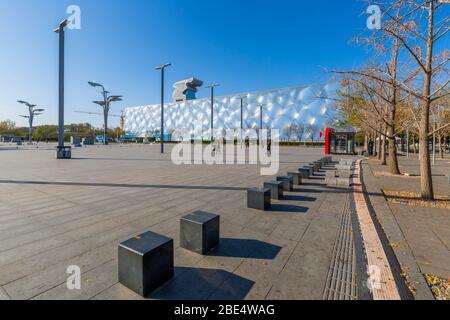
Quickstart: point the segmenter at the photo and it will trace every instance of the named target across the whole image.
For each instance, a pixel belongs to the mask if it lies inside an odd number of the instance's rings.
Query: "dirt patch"
[[[431,275],[425,275],[426,280],[432,291],[434,296],[435,296],[436,300],[443,300],[450,301],[450,279],[445,280]]]
[[[435,195],[435,201],[430,201],[422,199],[420,194],[415,192],[396,191],[390,190],[382,190],[384,195],[386,199],[389,203],[409,205],[410,206],[417,206],[429,208],[450,209],[450,197],[446,195]]]

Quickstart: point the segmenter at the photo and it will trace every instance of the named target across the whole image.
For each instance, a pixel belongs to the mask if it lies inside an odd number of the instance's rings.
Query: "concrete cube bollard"
[[[336,177],[336,171],[327,171],[326,174],[326,179],[330,178],[331,179],[337,178]]]
[[[354,160],[350,159],[341,159],[339,164],[341,165],[354,166],[356,162]]]
[[[310,167],[303,167],[298,169],[300,174],[303,180],[304,179],[309,179],[309,178],[312,174]]]
[[[293,184],[296,185],[302,185],[302,177],[300,173],[298,172],[288,172],[287,174],[288,176],[292,176],[293,178]]]
[[[201,211],[197,211],[183,217],[180,222],[180,246],[183,248],[199,254],[205,255],[218,245],[220,240],[220,216],[215,214]]]
[[[347,178],[338,178],[337,181],[337,186],[341,187],[350,188],[351,184],[351,180]]]
[[[271,199],[278,200],[284,199],[283,198],[283,194],[284,196],[283,189],[283,182],[273,180],[273,181],[268,182],[264,183],[264,188],[269,189],[270,189],[271,193]]]
[[[315,163],[310,163],[309,166],[312,170],[313,174],[319,170],[317,164]]]
[[[57,159],[71,159],[71,150],[72,150],[70,146],[59,147],[58,145],[57,150]]]
[[[268,210],[271,206],[271,190],[267,188],[252,188],[254,189],[249,189],[247,195],[247,202],[248,208],[253,209],[264,211]]]
[[[326,185],[331,187],[332,185],[333,187],[337,186],[337,178],[334,178],[328,177],[325,179],[325,183]]]
[[[338,171],[338,177],[341,178],[350,179],[352,176],[352,172],[348,170],[342,170]]]
[[[340,171],[346,171],[344,170],[350,171],[354,169],[353,166],[347,165],[338,165],[337,164],[336,169]]]
[[[152,232],[148,232],[141,235],[121,243],[118,250],[118,266],[119,282],[131,290],[144,297],[172,278],[174,274],[174,248],[173,239]]]
[[[321,161],[315,161],[314,164],[316,165],[317,169],[317,171],[321,169],[323,165]]]
[[[294,180],[292,176],[279,176],[281,177],[277,177],[277,181],[279,181],[283,182],[283,190],[286,191],[290,192],[293,191],[294,187]]]

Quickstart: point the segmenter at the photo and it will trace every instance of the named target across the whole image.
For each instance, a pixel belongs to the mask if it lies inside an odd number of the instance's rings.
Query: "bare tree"
[[[417,119],[419,130],[420,165],[421,179],[421,194],[424,199],[434,199],[434,192],[432,180],[430,155],[429,138],[435,132],[430,132],[430,114],[431,108],[434,103],[448,95],[445,91],[449,84],[449,80],[444,78],[444,83],[440,82],[439,73],[449,74],[445,67],[449,59],[448,50],[435,54],[435,47],[438,41],[449,33],[450,17],[442,12],[444,3],[437,0],[401,0],[397,2],[408,3],[400,18],[391,16],[385,6],[381,7],[386,19],[402,25],[404,34],[395,33],[387,24],[381,29],[396,38],[417,65],[419,70],[415,79],[415,84],[422,83],[421,87],[404,82],[398,82],[402,89],[421,101]]]
[[[448,123],[430,133],[430,114],[433,104],[448,96],[449,72],[446,68],[449,58],[449,51],[445,49],[439,53],[435,53],[435,48],[438,41],[443,39],[449,33],[450,17],[443,12],[444,3],[437,0],[386,0],[372,3],[379,6],[383,15],[383,21],[381,29],[377,31],[372,38],[368,38],[367,42],[373,45],[377,50],[386,51],[386,39],[390,40],[392,53],[389,66],[382,68],[372,68],[365,72],[360,71],[342,72],[340,73],[355,76],[362,85],[362,79],[375,81],[377,85],[368,87],[372,94],[384,101],[384,107],[388,105],[387,120],[380,111],[379,116],[383,121],[379,128],[380,138],[385,135],[383,126],[386,126],[391,158],[394,154],[396,142],[395,131],[397,106],[401,99],[414,99],[415,101],[409,105],[413,122],[408,126],[417,127],[419,140],[421,181],[421,194],[424,199],[434,199],[434,193],[432,181],[429,140],[431,135],[448,127]],[[415,65],[403,77],[399,77],[398,63],[400,55],[404,55]],[[394,165],[394,159],[392,159],[391,170],[396,171]],[[389,94],[378,94],[381,92]],[[381,90],[375,88],[379,86]]]

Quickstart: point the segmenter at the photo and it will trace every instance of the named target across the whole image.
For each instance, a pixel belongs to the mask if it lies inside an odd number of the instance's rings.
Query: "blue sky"
[[[89,121],[89,116],[74,113],[74,110],[101,111],[91,102],[99,97],[94,89],[88,86],[87,81],[92,80],[104,83],[112,93],[124,95],[124,101],[113,106],[113,113],[119,114],[123,107],[159,103],[160,79],[154,67],[167,61],[173,64],[167,75],[167,100],[171,95],[171,85],[178,80],[193,76],[200,78],[207,84],[212,82],[221,84],[218,95],[323,82],[328,78],[322,67],[343,69],[362,65],[367,59],[366,50],[351,44],[350,39],[365,30],[367,16],[362,15],[364,4],[357,0],[338,1],[334,0],[311,1],[303,0],[214,0],[69,0],[0,0],[0,120],[11,119],[19,125],[27,124],[18,115],[24,113],[24,108],[15,101],[19,99],[27,100],[46,109],[45,115],[37,119],[36,124],[57,124],[57,35],[51,31],[66,16],[66,8],[74,3],[81,8],[81,30],[68,30],[66,37],[66,123]],[[90,121],[101,127],[101,117],[91,117]],[[210,95],[206,89],[201,88],[198,97]]]

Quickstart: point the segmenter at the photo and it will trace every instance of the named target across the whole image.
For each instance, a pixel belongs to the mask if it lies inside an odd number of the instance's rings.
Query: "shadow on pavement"
[[[147,297],[151,299],[172,300],[243,300],[251,290],[255,283],[252,281],[223,270],[215,269],[203,269],[197,268],[175,267],[175,277],[162,287]]]
[[[273,204],[272,203],[270,210],[268,211],[273,212],[293,213],[307,213],[309,210],[309,208],[291,205]]]
[[[269,243],[251,239],[238,239],[224,238],[220,240],[220,245],[216,249],[212,251],[208,254],[209,256],[226,257],[245,258],[267,260],[273,260],[278,254],[282,248],[278,246]]]
[[[291,201],[309,202],[314,202],[318,199],[317,198],[304,196],[290,195],[284,195],[284,199],[282,200]]]
[[[46,185],[69,186],[92,187],[100,187],[123,188],[140,188],[147,189],[145,188],[164,189],[177,189],[200,190],[209,190],[232,191],[247,191],[248,188],[229,187],[213,186],[194,186],[172,185],[153,185],[139,184],[141,185],[133,184],[123,184],[101,183],[93,183],[71,182],[33,181],[27,181],[5,180],[0,180],[0,184],[39,185]]]

